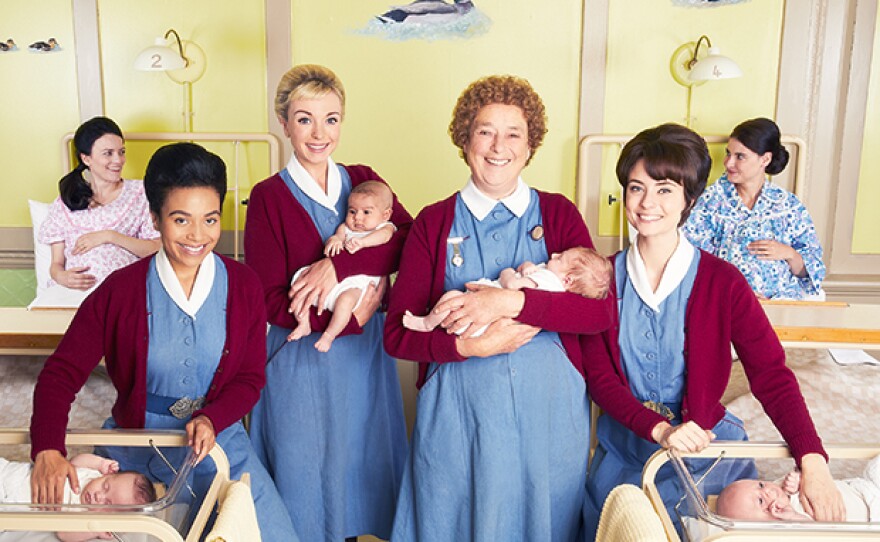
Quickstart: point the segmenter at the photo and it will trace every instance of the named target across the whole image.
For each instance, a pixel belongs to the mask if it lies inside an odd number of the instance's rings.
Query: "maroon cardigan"
[[[696,276],[685,314],[685,346],[686,380],[681,413],[684,421],[694,420],[703,429],[712,429],[724,416],[725,408],[719,403],[729,381],[732,363],[730,348],[732,342],[740,358],[752,391],[784,438],[798,463],[805,453],[819,453],[827,457],[809,414],[795,376],[785,364],[785,353],[759,302],[745,279],[736,267],[702,250]],[[653,442],[650,431],[665,418],[643,406],[632,394],[620,361],[618,316],[615,310],[613,326],[601,335],[586,337],[584,341],[588,386],[591,397],[602,409],[642,438]],[[615,285],[612,281],[612,291],[616,299]]]
[[[247,264],[255,270],[264,287],[268,323],[288,329],[296,327],[296,319],[288,311],[290,300],[288,296],[291,278],[296,271],[323,258],[324,243],[310,216],[294,197],[279,173],[255,185],[250,195],[244,237],[245,259]],[[398,229],[389,242],[382,245],[361,250],[354,254],[343,251],[331,258],[339,282],[349,276],[360,274],[379,276],[389,275],[397,270],[401,250],[413,219],[394,195],[391,220]],[[370,168],[362,165],[345,166],[354,186],[369,180],[386,182]],[[328,325],[331,314],[325,310],[319,318],[316,307],[310,307],[310,323],[313,331],[324,331]],[[357,334],[363,332],[353,316],[340,335]]]
[[[71,404],[94,368],[104,358],[109,376],[118,394],[111,413],[120,428],[143,428],[145,423],[147,359],[149,341],[146,285],[149,266],[153,257],[147,257],[112,273],[81,305],[55,352],[48,358],[37,380],[30,431],[33,458],[42,450],[55,449],[66,455],[65,434]],[[226,343],[206,397],[206,405],[191,416],[206,415],[212,422],[217,434],[239,420],[256,404],[265,381],[266,344],[265,339],[265,313],[263,305],[252,301],[262,296],[262,288],[254,272],[242,264],[221,256],[228,273],[228,286]]]
[[[452,227],[457,195],[450,197],[425,208],[418,216],[404,248],[398,277],[393,287],[385,328],[384,341],[387,352],[395,357],[421,363],[417,386],[421,387],[425,380],[429,362],[441,363],[466,360],[458,352],[455,344],[457,336],[440,329],[429,332],[417,332],[406,329],[402,323],[403,314],[408,310],[415,314],[426,314],[444,293],[445,270],[449,233]],[[613,298],[609,296],[606,300],[592,300],[573,293],[560,292],[556,293],[525,288],[525,305],[516,320],[550,331],[558,332],[570,360],[577,370],[584,374],[579,334],[596,334],[610,326],[613,309]],[[576,246],[593,247],[589,233],[580,214],[571,202],[561,195],[538,191],[547,249],[550,253],[559,252]]]

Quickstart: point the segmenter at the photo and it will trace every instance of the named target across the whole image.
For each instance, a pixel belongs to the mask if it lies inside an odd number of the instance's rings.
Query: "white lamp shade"
[[[692,81],[702,81],[733,78],[741,77],[743,73],[739,66],[734,61],[727,57],[720,54],[720,50],[715,47],[709,47],[707,56],[699,60],[692,68],[687,78]]]
[[[162,38],[156,38],[154,45],[143,50],[136,58],[134,64],[135,69],[143,71],[160,71],[177,70],[186,67],[187,63],[178,52],[166,45],[166,40]]]

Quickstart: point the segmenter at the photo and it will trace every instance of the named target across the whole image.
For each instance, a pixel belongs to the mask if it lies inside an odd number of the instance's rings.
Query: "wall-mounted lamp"
[[[184,86],[184,125],[185,131],[192,131],[193,125],[192,96],[192,84],[200,79],[206,70],[206,57],[204,51],[195,43],[181,39],[178,33],[173,29],[169,29],[162,38],[156,38],[154,45],[143,50],[135,59],[134,68],[143,71],[163,71],[172,80]],[[169,43],[169,36],[173,36],[174,40]]]
[[[741,77],[743,73],[739,66],[731,59],[720,54],[720,50],[712,45],[710,40],[706,35],[702,35],[697,42],[691,42],[684,44],[675,50],[670,61],[670,69],[673,79],[678,83],[687,88],[687,110],[686,123],[689,128],[692,122],[691,111],[692,91],[694,87],[711,80],[734,78]],[[704,49],[705,55],[700,58],[700,47],[705,40],[708,50]]]

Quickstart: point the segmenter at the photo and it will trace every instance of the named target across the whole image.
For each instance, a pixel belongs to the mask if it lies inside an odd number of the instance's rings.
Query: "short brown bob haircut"
[[[669,123],[644,130],[638,134],[625,145],[617,162],[616,172],[619,183],[624,189],[623,193],[625,202],[631,172],[637,163],[641,160],[648,175],[656,180],[668,179],[683,186],[686,204],[678,226],[683,225],[687,219],[691,210],[706,186],[711,164],[711,159],[705,140],[693,131],[681,125]]]

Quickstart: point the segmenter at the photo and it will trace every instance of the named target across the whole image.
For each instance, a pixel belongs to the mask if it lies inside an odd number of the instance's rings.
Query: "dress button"
[[[189,385],[191,382],[192,381],[191,377],[187,376],[186,376],[182,379],[182,383],[186,385]]]
[[[517,370],[514,368],[512,368],[510,372],[511,372],[511,375],[515,377],[517,373]]]
[[[650,352],[648,354],[647,352],[646,358],[649,360],[654,360],[656,356],[655,355],[654,353]]]
[[[498,211],[493,211],[491,214],[493,219],[498,220],[500,216],[500,212]]]
[[[501,257],[496,257],[495,260],[496,265],[501,265],[503,260],[502,259]]]
[[[646,375],[649,380],[653,380],[655,377],[655,373],[651,372],[648,372],[647,375]]]
[[[653,339],[654,335],[655,334],[651,331],[647,331],[645,334],[645,337],[649,339]]]
[[[190,345],[192,345],[193,341],[194,340],[190,337],[186,337],[184,340],[184,343],[189,346]]]
[[[190,358],[186,358],[184,361],[184,365],[188,367],[192,367],[194,365],[195,361],[194,359]]]
[[[184,317],[181,319],[181,323],[185,325],[190,325],[191,321],[189,317]]]
[[[492,234],[492,238],[496,241],[500,241],[501,240],[501,236],[500,233],[496,232]]]
[[[658,398],[658,394],[656,392],[652,392],[648,395],[650,395],[651,399],[656,400]]]
[[[645,308],[643,312],[644,315],[649,317],[653,314],[652,313],[651,309],[647,308]]]

